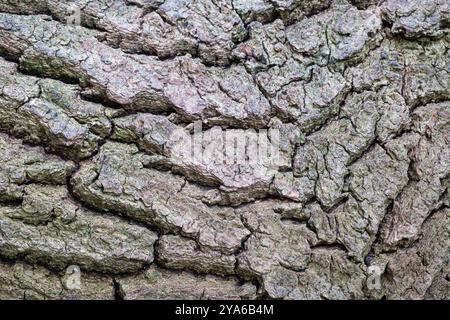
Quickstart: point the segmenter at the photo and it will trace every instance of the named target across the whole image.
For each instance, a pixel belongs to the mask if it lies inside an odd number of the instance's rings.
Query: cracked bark
[[[6,0],[0,3],[0,299],[383,299],[449,299],[450,219],[449,211],[450,133],[449,5],[447,0],[372,1],[320,0],[309,1],[171,0],[106,2],[102,0],[52,1],[26,1]],[[231,164],[216,160],[206,164],[200,159],[185,156],[191,152],[186,142],[201,138],[194,128],[198,120],[203,124],[201,149],[222,145],[225,129],[235,141],[254,141],[259,128],[270,147],[276,143],[271,134],[278,130],[280,159],[276,166],[260,163]],[[380,270],[380,289],[368,285],[373,266]],[[70,286],[73,277],[71,265],[81,269],[81,287]],[[80,27],[66,23],[75,5],[80,14]],[[210,158],[220,159],[227,152],[220,148]],[[243,151],[248,159],[254,150],[246,146]]]

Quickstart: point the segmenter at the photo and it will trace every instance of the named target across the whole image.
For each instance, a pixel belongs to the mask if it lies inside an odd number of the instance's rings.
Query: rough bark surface
[[[450,0],[3,0],[0,4],[0,299],[450,299]],[[201,138],[200,151],[223,142],[225,132],[238,143],[258,140],[263,132],[270,148],[278,147],[278,164],[209,162],[186,155],[192,151],[173,137],[181,133],[191,141]],[[246,157],[257,151],[244,147]],[[221,149],[209,159],[223,155]]]

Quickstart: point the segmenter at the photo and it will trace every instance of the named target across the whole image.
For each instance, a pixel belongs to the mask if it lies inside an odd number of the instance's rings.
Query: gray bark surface
[[[5,0],[0,2],[0,299],[450,299],[450,0],[25,0]],[[225,131],[238,142],[257,141],[262,131],[270,147],[279,149],[277,166],[261,162],[245,163],[206,162],[185,155],[187,146],[172,139],[182,131],[191,142],[202,137],[201,150],[223,142]],[[245,147],[246,158],[257,151]],[[201,137],[196,129],[201,122]]]

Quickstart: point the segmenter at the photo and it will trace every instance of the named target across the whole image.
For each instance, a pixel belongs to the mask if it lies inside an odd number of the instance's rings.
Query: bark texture
[[[450,299],[450,0],[3,0],[0,4],[0,299]],[[260,140],[262,132],[271,148],[279,148],[277,165],[262,162],[230,163],[187,157],[192,150],[173,136],[181,133],[204,151],[223,143],[225,133],[237,143]],[[214,150],[209,159],[220,160],[224,150]],[[248,159],[257,151],[244,147]]]

